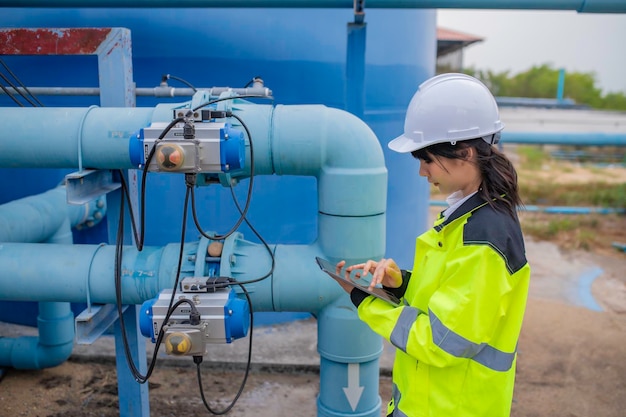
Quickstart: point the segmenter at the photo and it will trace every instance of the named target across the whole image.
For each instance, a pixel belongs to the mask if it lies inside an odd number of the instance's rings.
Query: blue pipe
[[[626,146],[626,133],[575,132],[577,133],[559,132],[508,132],[505,130],[502,134],[501,141],[505,143],[530,144],[546,144],[572,146]]]
[[[0,115],[0,125],[4,127],[0,132],[0,167],[7,168],[23,167],[78,168],[82,163],[83,168],[106,169],[128,169],[137,167],[131,162],[129,138],[135,135],[137,130],[150,124],[154,108],[46,108],[2,108]],[[16,135],[24,139],[19,141],[15,140]]]
[[[618,208],[592,207],[554,206],[523,205],[519,211],[538,212],[557,214],[626,214],[626,209]],[[438,206],[447,207],[448,203],[442,200],[432,200],[428,203],[432,206]]]
[[[440,8],[473,9],[572,10],[587,13],[626,13],[626,6],[623,1],[615,0],[499,0],[367,0],[365,8],[416,9],[435,9]],[[60,0],[53,1],[45,0],[4,0],[2,6],[9,7],[88,8],[93,7],[120,8],[138,7],[153,8],[221,8],[225,7],[225,2],[217,0],[180,0],[175,2],[171,0]],[[230,0],[226,7],[241,8],[346,8],[351,9],[355,6],[353,0]]]
[[[72,353],[74,340],[74,316],[69,302],[39,302],[37,319],[38,337],[28,336],[13,338],[0,337],[0,366],[8,366],[19,369],[41,369],[57,366],[66,361]],[[14,227],[35,222],[29,225],[34,229],[43,224],[42,220],[49,219],[55,226],[50,229],[48,233],[39,234],[35,233],[11,234],[0,235],[0,242],[7,242],[4,238],[40,239],[32,241],[43,241],[51,243],[72,243],[71,226],[82,223],[81,214],[86,212],[83,206],[74,206],[73,210],[63,210],[66,205],[64,187],[57,188],[37,196],[19,200],[0,206],[0,220],[15,221]],[[19,213],[23,213],[24,218],[19,218]],[[41,274],[49,279],[46,273]],[[59,217],[54,215],[61,212]],[[61,224],[57,225],[59,219]]]
[[[0,242],[29,242],[33,243],[40,242],[59,242],[54,234],[60,233],[71,234],[71,227],[93,226],[101,221],[106,213],[106,199],[101,197],[85,205],[71,205],[67,203],[65,186],[60,186],[39,195],[27,197],[0,205]],[[67,220],[70,224],[66,227],[62,227]],[[72,243],[71,237],[64,243]]]
[[[565,73],[565,69],[560,69],[559,71],[559,75],[557,89],[557,93],[556,98],[558,102],[562,102],[564,97],[564,93]]]
[[[39,302],[39,314],[37,320],[39,333],[39,337],[0,338],[0,367],[13,367],[19,369],[42,369],[56,366],[67,360],[71,354],[74,340],[74,317],[69,303],[57,303]]]

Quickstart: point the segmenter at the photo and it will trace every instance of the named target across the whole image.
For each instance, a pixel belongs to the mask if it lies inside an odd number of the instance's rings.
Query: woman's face
[[[471,155],[466,159],[452,159],[428,154],[429,159],[419,159],[420,164],[419,175],[427,178],[429,183],[434,184],[443,194],[451,194],[459,190],[466,196],[478,190],[481,183],[481,179],[479,171],[475,163],[473,163]]]

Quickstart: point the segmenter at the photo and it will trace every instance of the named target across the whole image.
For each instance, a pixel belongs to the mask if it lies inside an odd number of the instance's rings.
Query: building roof
[[[442,56],[456,51],[472,44],[483,41],[483,38],[461,32],[456,31],[445,28],[437,27],[437,57]]]

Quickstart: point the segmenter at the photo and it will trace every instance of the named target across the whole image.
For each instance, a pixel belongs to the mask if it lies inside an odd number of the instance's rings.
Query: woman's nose
[[[422,176],[426,177],[427,175],[427,170],[424,163],[421,161],[420,160],[419,169],[419,175]]]

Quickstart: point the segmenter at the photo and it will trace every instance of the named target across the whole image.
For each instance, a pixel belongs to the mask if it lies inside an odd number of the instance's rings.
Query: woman
[[[404,134],[388,143],[389,148],[398,152],[411,154],[420,164],[419,174],[447,194],[449,207],[442,212],[432,228],[417,238],[412,271],[401,270],[393,259],[372,260],[345,268],[344,272],[360,278],[371,275],[370,286],[381,285],[395,293],[404,303],[395,307],[358,289],[345,286],[362,320],[397,348],[393,370],[393,393],[386,413],[392,417],[477,416],[500,417],[510,415],[515,375],[517,345],[526,303],[530,274],[516,208],[521,203],[517,186],[517,175],[511,163],[495,146],[503,128],[493,96],[479,80],[462,74],[445,74],[431,78],[422,84],[412,99],[406,115]],[[342,261],[336,265],[338,274],[346,263]]]

